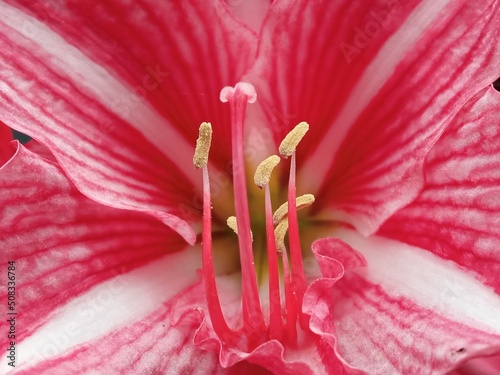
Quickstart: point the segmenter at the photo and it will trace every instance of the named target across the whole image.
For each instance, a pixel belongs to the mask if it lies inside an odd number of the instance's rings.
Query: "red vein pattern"
[[[81,374],[95,374],[98,368],[98,373],[147,375],[152,374],[223,374],[218,362],[217,354],[198,349],[191,343],[194,330],[190,327],[172,327],[170,317],[171,304],[165,304],[160,308],[133,325],[121,329],[106,335],[94,341],[86,343],[65,355],[54,359],[45,361],[23,371],[19,371],[18,374],[58,374],[62,375]]]
[[[145,0],[130,2],[114,0],[89,6],[86,1],[56,2],[49,3],[15,0],[8,3],[41,20],[99,64],[107,68],[111,74],[117,75],[133,87],[142,84],[145,76],[158,68],[162,73],[152,76],[163,81],[158,87],[148,92],[147,98],[159,112],[174,124],[175,130],[181,132],[189,141],[196,140],[198,125],[204,121],[213,121],[216,132],[224,134],[218,141],[214,139],[213,158],[219,162],[224,154],[226,162],[231,150],[224,146],[229,138],[229,111],[219,102],[219,93],[222,87],[235,84],[253,58],[256,46],[255,34],[233,18],[223,1],[206,2],[202,1],[179,2],[175,1],[156,2]]]
[[[225,85],[234,84],[246,68],[255,51],[255,35],[232,17],[224,4],[219,2],[161,2],[141,1],[133,2],[109,1],[91,6],[84,1],[52,2],[11,1],[19,30],[24,31],[24,36],[4,22],[0,22],[0,47],[4,52],[0,61],[0,74],[3,84],[0,94],[0,117],[10,126],[26,133],[48,146],[81,191],[102,203],[118,207],[154,209],[186,218],[181,206],[196,206],[197,192],[201,184],[194,183],[185,177],[192,172],[192,165],[179,165],[184,156],[176,149],[160,150],[139,130],[123,119],[131,116],[145,105],[151,105],[165,122],[154,129],[154,137],[168,140],[172,133],[178,134],[194,147],[199,123],[212,120],[216,134],[211,160],[224,171],[230,157],[228,109],[219,102],[219,91]],[[57,43],[74,45],[92,62],[105,68],[106,73],[131,89],[128,93],[117,92],[104,102],[100,102],[92,90],[97,89],[102,78],[94,70],[78,75],[67,69],[71,56],[53,55],[36,43],[29,32],[37,29],[32,19],[37,19],[58,33],[65,40]],[[145,128],[151,119],[143,118]]]
[[[89,374],[95,374],[97,369],[99,374],[135,374],[139,375],[160,374],[182,375],[201,374],[249,375],[260,374],[265,375],[270,373],[263,368],[244,361],[227,369],[221,368],[217,351],[205,351],[194,345],[192,340],[199,325],[178,325],[174,324],[173,308],[182,309],[182,306],[176,305],[185,298],[190,299],[194,288],[190,286],[175,297],[150,314],[134,324],[104,335],[96,340],[87,342],[60,357],[44,361],[30,368],[22,368],[15,374],[49,374],[54,375]],[[203,289],[199,289],[202,293],[196,294],[203,299],[198,304],[204,305]]]
[[[464,108],[448,128],[429,156],[426,168],[426,185],[418,199],[400,211],[384,224],[378,234],[428,250],[445,259],[451,260],[466,270],[473,272],[478,279],[491,287],[500,295],[500,255],[498,246],[500,239],[500,93],[491,87],[477,94]]]
[[[500,73],[500,50],[494,40],[498,40],[500,29],[498,22],[499,3],[495,1],[479,2],[462,1],[438,2],[410,1],[406,2],[374,1],[367,7],[348,1],[295,1],[274,3],[263,29],[258,59],[247,79],[256,86],[260,103],[264,106],[278,142],[293,125],[303,120],[310,123],[310,131],[299,147],[298,154],[310,158],[321,152],[311,165],[303,162],[299,175],[303,185],[310,183],[317,200],[313,210],[322,210],[327,215],[348,221],[364,234],[372,234],[385,219],[416,197],[423,184],[421,164],[451,118],[473,95],[493,81]],[[357,51],[345,55],[341,47],[350,44]],[[391,52],[383,48],[392,44]],[[324,170],[323,184],[319,178]],[[416,40],[411,47],[408,40]]]
[[[430,310],[420,307],[411,300],[401,297],[396,298],[389,295],[379,286],[371,283],[356,274],[350,273],[337,283],[331,298],[336,302],[331,306],[340,353],[351,365],[369,370],[369,375],[404,374],[444,374],[465,359],[471,356],[492,354],[500,349],[500,337],[452,321]]]
[[[68,180],[59,167],[20,146],[17,155],[0,171],[0,184],[2,188],[0,199],[0,247],[3,261],[15,261],[17,277],[16,295],[19,326],[24,328],[18,332],[17,339],[23,340],[37,330],[50,316],[54,310],[96,285],[154,260],[168,253],[180,250],[185,246],[182,239],[159,221],[145,214],[102,206],[81,195]],[[5,284],[0,287],[0,298],[6,300],[7,290]],[[2,347],[6,345],[7,335],[1,336]],[[0,326],[2,331],[8,323],[2,319]]]

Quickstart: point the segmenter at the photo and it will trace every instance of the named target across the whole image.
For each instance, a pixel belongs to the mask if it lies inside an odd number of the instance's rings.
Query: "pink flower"
[[[3,319],[0,326],[16,337],[0,336],[0,342],[13,358],[3,356],[1,368],[23,374],[178,374],[205,373],[348,374],[443,374],[454,369],[460,374],[479,365],[467,359],[500,354],[500,198],[500,94],[489,85],[500,73],[498,6],[497,1],[377,1],[363,7],[349,1],[318,1],[233,2],[175,1],[37,2],[17,0],[1,4],[0,121],[37,139],[26,147],[12,141],[6,127],[0,126],[1,245],[3,266],[10,261],[15,269],[15,326]],[[277,166],[269,183],[262,175],[263,192],[247,177],[267,157],[276,153],[281,140],[302,120],[310,127],[299,144],[288,147],[291,155]],[[211,121],[213,130],[208,166],[196,171],[191,164],[200,123]],[[283,243],[273,235],[272,207],[286,202],[289,240]],[[295,197],[313,193],[315,202],[297,214]],[[238,237],[225,224],[227,217],[236,214]],[[1,301],[9,301],[8,284],[1,284]],[[481,360],[484,369],[498,361],[493,357]]]

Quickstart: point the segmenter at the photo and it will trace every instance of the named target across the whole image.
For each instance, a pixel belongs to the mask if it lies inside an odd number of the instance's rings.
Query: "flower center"
[[[291,157],[287,201],[273,213],[269,183],[273,170],[281,160],[279,156],[273,155],[266,159],[258,166],[254,176],[255,185],[264,190],[265,229],[267,253],[269,300],[269,316],[265,318],[259,294],[254,259],[253,240],[247,193],[243,140],[245,115],[247,103],[252,103],[257,99],[254,87],[248,83],[239,83],[234,87],[225,87],[220,94],[221,101],[229,103],[231,111],[233,178],[235,209],[235,216],[228,217],[227,224],[237,234],[241,266],[242,288],[242,313],[243,327],[237,331],[228,326],[222,310],[216,284],[212,252],[211,202],[209,172],[207,167],[212,133],[211,124],[205,123],[201,124],[193,162],[196,168],[202,168],[203,182],[202,270],[209,313],[213,328],[219,339],[231,345],[241,342],[243,335],[249,350],[270,339],[274,339],[294,344],[297,340],[297,329],[298,325],[305,333],[309,331],[308,316],[302,313],[301,307],[306,287],[306,282],[302,258],[297,209],[312,204],[314,197],[310,194],[296,197],[296,147],[309,129],[308,123],[303,122],[296,126],[285,138],[278,149],[282,158]],[[284,241],[287,231],[289,256]],[[282,299],[281,290],[285,291]]]

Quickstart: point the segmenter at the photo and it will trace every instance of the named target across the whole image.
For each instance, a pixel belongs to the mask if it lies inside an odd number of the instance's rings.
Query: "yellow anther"
[[[254,180],[255,184],[261,188],[268,184],[270,180],[271,176],[273,170],[280,161],[280,159],[276,154],[267,158],[259,164],[257,168],[254,176]]]
[[[286,251],[286,248],[284,240],[288,229],[288,220],[284,219],[277,225],[274,231],[275,234],[276,244],[278,254],[281,254]]]
[[[288,133],[281,143],[279,147],[279,151],[282,156],[286,158],[292,155],[295,151],[297,146],[309,129],[309,125],[305,122],[301,122],[293,129]]]
[[[212,134],[212,128],[210,123],[204,122],[199,126],[199,136],[196,143],[195,153],[193,159],[193,163],[196,168],[201,168],[205,167],[208,163],[208,157],[211,144]]]
[[[237,220],[235,216],[232,216],[228,217],[226,222],[227,222],[228,227],[231,228],[238,236],[238,231]],[[253,242],[253,233],[251,232],[250,231],[252,240]]]
[[[297,211],[305,207],[309,206],[314,203],[315,199],[314,195],[310,194],[304,194],[296,198],[296,203]],[[288,212],[288,202],[283,203],[275,212],[273,216],[273,221],[275,225],[281,221],[281,220],[287,216]]]
[[[237,221],[236,217],[235,216],[231,216],[227,218],[227,223],[228,227],[232,229],[236,234],[238,234]]]

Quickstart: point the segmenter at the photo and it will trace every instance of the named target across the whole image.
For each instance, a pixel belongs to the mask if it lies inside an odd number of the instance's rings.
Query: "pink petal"
[[[21,367],[19,374],[52,374],[56,375],[85,374],[94,374],[97,365],[100,373],[125,374],[236,374],[269,374],[263,367],[256,366],[246,361],[241,362],[231,368],[225,369],[220,365],[217,353],[203,350],[193,345],[193,339],[198,325],[182,325],[174,324],[174,312],[173,308],[184,300],[192,298],[193,286],[191,286],[166,301],[153,311],[132,324],[124,325],[112,332],[105,332],[92,340],[84,342],[61,355],[45,358],[43,348],[38,357],[39,362],[35,365],[27,364]],[[45,343],[49,346],[54,344],[46,339]]]
[[[203,351],[193,346],[191,341],[194,329],[187,327],[178,328],[170,326],[170,306],[166,305],[135,324],[124,328],[81,346],[69,353],[41,363],[17,374],[48,374],[52,375],[95,374],[96,368],[99,368],[99,373],[118,374],[223,374],[216,353]]]
[[[227,140],[229,136],[229,109],[219,101],[219,91],[224,85],[234,84],[245,69],[255,50],[255,35],[231,16],[224,4],[217,2],[133,2],[109,1],[92,7],[82,0],[63,4],[12,0],[13,5],[1,4],[2,13],[0,47],[3,51],[0,72],[1,81],[0,116],[7,124],[32,136],[50,149],[80,190],[97,201],[117,207],[159,211],[169,213],[165,219],[170,226],[179,226],[171,215],[181,216],[185,219],[197,219],[200,182],[199,174],[192,168],[192,155],[199,125],[202,121],[212,121],[216,135],[210,158],[219,169],[225,170],[230,154]],[[193,241],[193,234],[182,228],[183,235]]]
[[[329,279],[336,279],[340,275],[336,264],[342,264],[342,269],[341,273],[342,275],[344,270],[366,266],[366,261],[363,256],[351,247],[348,244],[337,238],[322,238],[312,243],[312,251],[315,256],[321,270],[322,276]]]
[[[329,373],[359,375],[366,373],[350,366],[338,352],[338,347],[334,324],[333,312],[335,301],[331,297],[336,283],[343,277],[346,270],[365,266],[366,262],[362,255],[338,238],[325,238],[315,241],[312,245],[312,250],[316,258],[322,273],[309,287],[305,293],[302,311],[310,316],[310,325],[311,331],[319,336],[317,342],[317,349],[320,354],[323,364]]]
[[[19,330],[17,340],[23,340],[37,330],[51,315],[55,309],[98,284],[152,261],[167,253],[180,250],[185,246],[183,240],[171,230],[155,219],[142,213],[115,209],[95,203],[77,191],[58,166],[19,146],[17,153],[0,171],[0,185],[2,192],[0,196],[0,245],[3,261],[14,261],[16,265],[16,295],[19,326],[24,328]],[[6,283],[0,286],[0,298],[7,300]],[[3,318],[0,324],[2,331],[8,323]],[[3,335],[0,340],[4,347],[8,336]]]
[[[484,357],[470,360],[466,362],[461,366],[455,370],[446,375],[496,375],[500,374],[500,354],[490,357]]]
[[[226,0],[227,5],[232,14],[245,24],[251,29],[258,33],[259,33],[263,20],[269,8],[271,1],[269,0]]]
[[[35,140],[32,139],[24,145],[27,149],[34,153],[38,154],[40,156],[57,164],[57,161],[54,156],[47,147],[40,143]]]
[[[312,1],[300,0],[292,2],[274,2],[264,23],[257,62],[246,79],[254,84],[277,142],[299,121],[308,121],[311,129],[298,148],[298,160],[308,157],[299,174],[301,190],[313,193],[318,197],[315,207],[325,210],[325,215],[349,222],[364,234],[371,234],[391,215],[416,197],[423,184],[422,165],[426,155],[454,114],[476,93],[498,77],[500,63],[499,32],[499,4],[495,1],[373,1],[367,7],[351,1]],[[353,53],[343,53],[343,47],[353,49]]]
[[[500,297],[487,287],[453,264],[423,250],[395,241],[375,236],[366,238],[351,230],[342,229],[335,233],[365,257],[368,266],[354,270],[346,274],[331,291],[332,309],[330,316],[334,323],[339,353],[347,363],[372,375],[381,374],[395,374],[428,373],[443,374],[471,358],[493,354],[500,351]]]
[[[429,156],[426,169],[426,187],[417,200],[400,211],[381,228],[379,234],[425,249],[444,259],[450,260],[500,293],[500,184],[500,93],[490,87],[477,95],[467,104],[449,127]]]
[[[168,366],[171,371],[183,365],[189,367],[206,353],[196,351],[192,345],[184,345],[192,339],[191,329],[177,329],[170,327],[170,302],[177,294],[196,281],[195,268],[200,265],[199,251],[188,250],[180,253],[171,254],[140,268],[104,282],[54,312],[54,316],[32,336],[18,345],[19,352],[24,354],[18,363],[22,373],[45,373],[64,374],[95,373],[95,365],[99,363],[100,373],[131,373],[146,374],[155,373],[152,369]],[[211,356],[209,352],[206,359],[211,360]],[[169,267],[174,268],[169,272],[165,272]],[[200,360],[199,365],[207,361]]]

